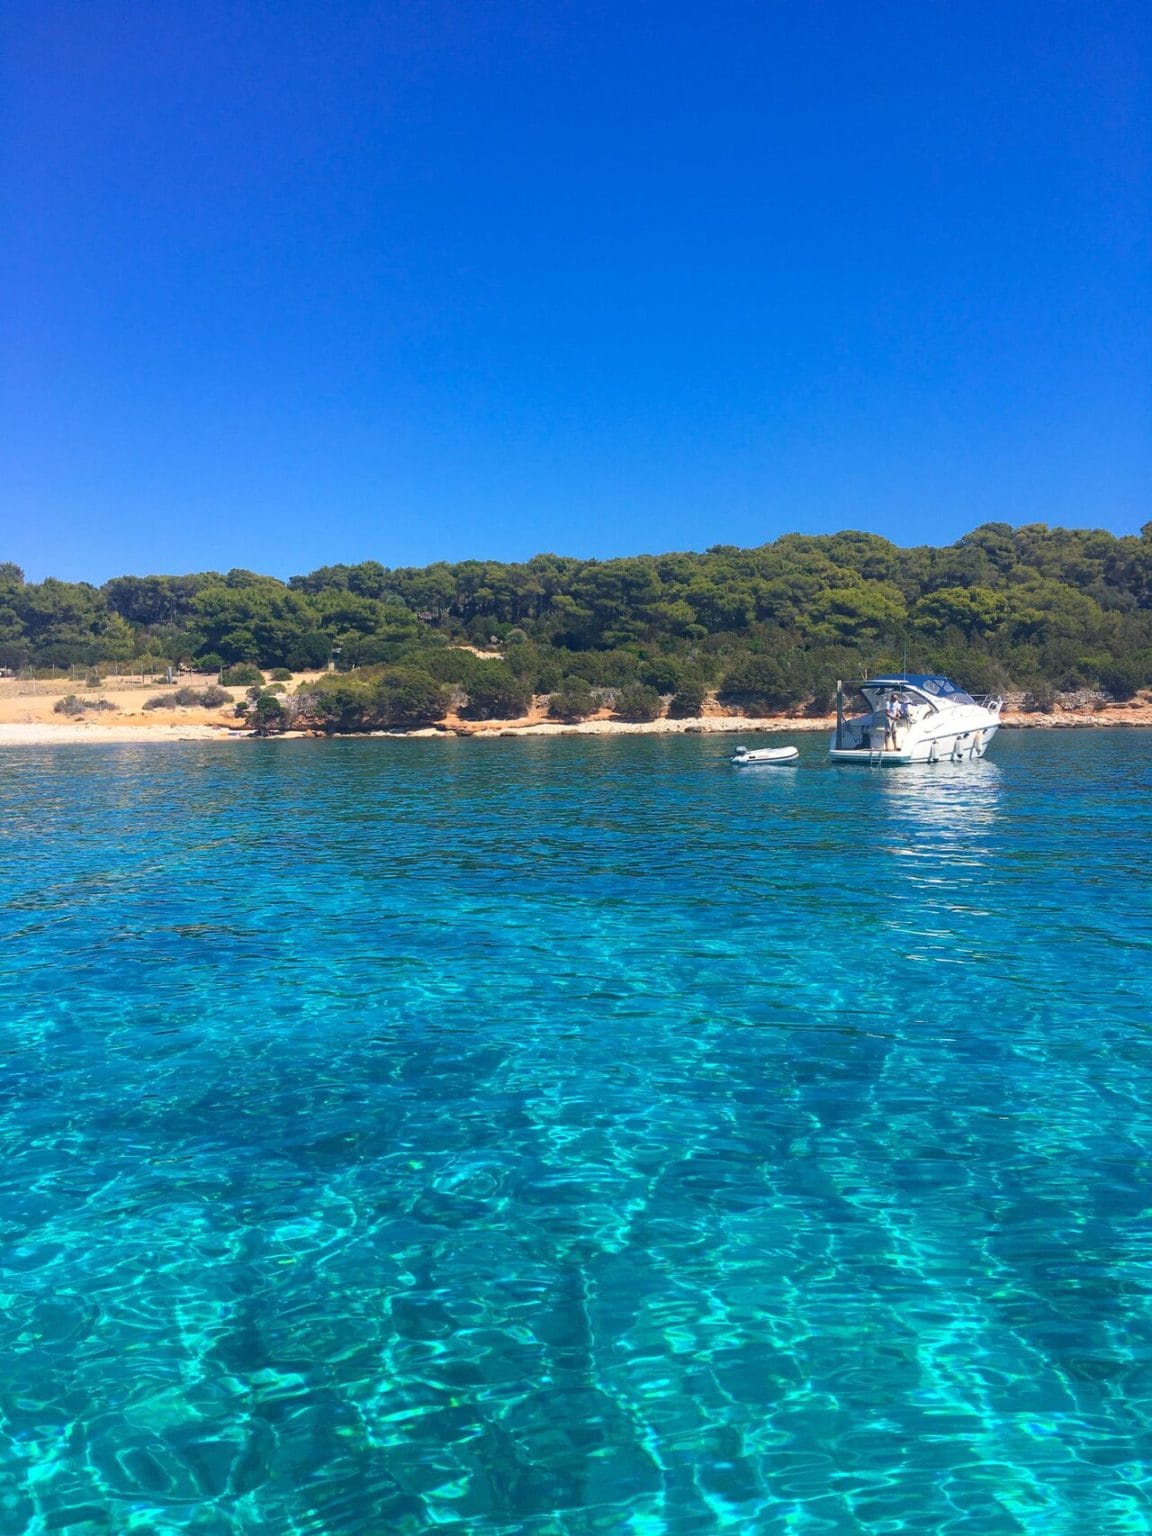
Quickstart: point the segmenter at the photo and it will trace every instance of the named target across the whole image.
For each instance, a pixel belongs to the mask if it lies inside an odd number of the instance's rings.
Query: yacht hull
[[[984,756],[999,726],[999,721],[964,729],[951,728],[938,734],[924,735],[893,748],[873,749],[868,747],[844,748],[830,747],[829,760],[863,766],[900,766],[976,760]]]

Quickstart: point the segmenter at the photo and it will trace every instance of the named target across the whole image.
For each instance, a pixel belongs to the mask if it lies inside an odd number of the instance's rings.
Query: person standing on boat
[[[885,707],[885,748],[890,747],[894,749],[898,746],[896,736],[898,722],[900,717],[900,703],[894,691],[888,697]]]

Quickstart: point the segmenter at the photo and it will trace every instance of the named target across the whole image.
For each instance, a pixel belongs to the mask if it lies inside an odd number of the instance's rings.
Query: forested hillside
[[[1014,687],[1037,692],[1096,685],[1120,698],[1152,683],[1152,522],[1137,536],[989,522],[950,546],[901,549],[871,534],[790,535],[752,550],[718,545],[708,551],[592,561],[543,554],[521,565],[476,561],[393,570],[375,562],[325,567],[285,582],[244,570],[175,576],[119,576],[100,587],[52,580],[29,584],[15,565],[0,565],[0,668],[139,665],[142,658],[214,668],[239,662],[295,669],[322,667],[334,656],[341,670],[384,665],[490,697],[491,713],[531,693],[629,687],[690,700],[704,689],[773,706],[826,701],[837,677],[907,663],[911,670],[942,670],[975,692]],[[500,647],[504,660],[485,663],[450,643]]]

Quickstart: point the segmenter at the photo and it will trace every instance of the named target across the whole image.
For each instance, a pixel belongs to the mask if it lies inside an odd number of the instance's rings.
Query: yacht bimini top
[[[909,674],[902,676],[885,676],[868,679],[852,685],[867,697],[870,703],[874,703],[873,693],[878,696],[895,691],[899,693],[907,691],[921,694],[930,702],[946,702],[953,705],[970,705],[976,702],[969,694],[942,675],[922,674]]]

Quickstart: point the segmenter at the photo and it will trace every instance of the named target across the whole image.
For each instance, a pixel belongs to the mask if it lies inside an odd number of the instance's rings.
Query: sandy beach
[[[99,745],[133,743],[153,744],[167,742],[243,739],[247,733],[234,731],[230,733],[217,728],[201,725],[180,723],[164,727],[80,724],[70,722],[60,725],[38,723],[0,722],[0,746],[47,745],[83,743]]]
[[[112,743],[225,739],[240,726],[231,703],[215,709],[188,708],[144,710],[145,701],[164,690],[164,684],[116,681],[98,689],[64,681],[30,681],[7,679],[0,681],[0,745],[70,744],[79,742]],[[101,699],[111,706],[77,716],[59,713],[54,706],[70,692],[84,699]],[[228,690],[232,701],[243,698],[243,688]],[[212,679],[190,678],[188,683],[201,687]]]

